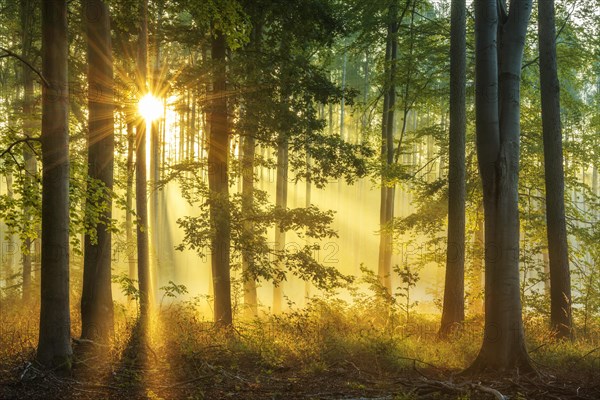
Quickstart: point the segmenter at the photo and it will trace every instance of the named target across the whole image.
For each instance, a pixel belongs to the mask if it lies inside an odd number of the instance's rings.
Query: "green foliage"
[[[262,279],[278,283],[286,279],[288,273],[313,282],[318,288],[329,289],[351,280],[332,267],[324,265],[316,260],[314,256],[320,248],[319,243],[290,243],[283,249],[274,249],[266,236],[270,229],[294,232],[300,238],[314,240],[337,237],[337,233],[330,228],[333,218],[333,211],[321,211],[313,206],[305,208],[285,209],[269,204],[266,192],[255,189],[251,210],[249,214],[242,213],[242,195],[238,193],[233,194],[230,199],[219,199],[219,206],[229,208],[230,218],[232,260],[239,259],[245,253],[252,254],[246,274],[248,278],[256,280]],[[210,253],[211,240],[214,233],[214,222],[210,217],[210,196],[206,184],[201,178],[201,171],[194,170],[189,173],[170,175],[174,180],[177,176],[184,198],[199,208],[199,216],[188,216],[178,219],[177,224],[183,229],[184,235],[182,243],[177,246],[178,251],[188,248],[197,252],[199,256],[205,256]],[[253,229],[250,234],[245,227],[247,223],[252,223]],[[281,269],[279,265],[285,265],[286,269]]]
[[[22,150],[24,146],[35,154],[39,151],[39,143],[33,141],[23,143],[12,148],[0,161],[0,173],[13,181],[10,189],[5,193],[0,195],[0,211],[3,216],[2,221],[7,227],[6,235],[18,234],[22,254],[29,254],[30,250],[25,245],[26,239],[35,240],[38,236],[41,223],[41,202],[40,177],[37,173],[32,174],[25,169]],[[7,148],[18,139],[14,134],[9,134],[5,139]],[[4,240],[8,238],[0,238]]]
[[[160,302],[160,308],[162,308],[163,301],[167,297],[174,299],[180,296],[184,295],[188,293],[187,287],[182,284],[176,284],[172,281],[169,281],[167,285],[160,287],[159,290],[163,292],[163,295]]]
[[[127,274],[124,273],[116,275],[112,275],[112,282],[118,284],[122,293],[127,297],[136,301],[136,303],[139,299],[139,291],[137,287],[137,280],[130,278]],[[177,287],[176,290],[181,290],[181,288]],[[166,296],[166,290],[165,293]]]
[[[405,312],[407,324],[409,323],[410,317],[410,312],[418,305],[418,301],[411,299],[411,289],[414,288],[420,279],[418,271],[411,270],[406,264],[401,269],[399,265],[395,265],[393,268],[394,272],[401,278],[401,285],[397,289],[398,291],[396,296],[404,300],[399,303],[400,309]]]

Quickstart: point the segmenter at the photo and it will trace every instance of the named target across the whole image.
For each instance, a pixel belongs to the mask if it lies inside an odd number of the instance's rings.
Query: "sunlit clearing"
[[[163,108],[161,101],[149,93],[139,100],[139,111],[143,118],[147,121],[151,121],[159,118],[162,116]]]

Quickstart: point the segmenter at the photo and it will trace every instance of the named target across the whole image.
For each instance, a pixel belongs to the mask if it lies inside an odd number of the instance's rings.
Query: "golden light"
[[[153,94],[148,93],[144,97],[140,99],[138,107],[141,115],[146,121],[152,121],[161,117],[163,112],[163,105],[161,101],[152,95]]]

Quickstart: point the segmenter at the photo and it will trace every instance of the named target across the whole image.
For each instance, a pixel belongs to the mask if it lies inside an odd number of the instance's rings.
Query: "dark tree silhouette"
[[[147,187],[146,158],[146,122],[143,118],[139,118],[136,125],[136,161],[135,174],[136,190],[137,240],[138,278],[139,291],[140,313],[143,321],[148,317],[150,303],[150,280],[149,257],[148,220]],[[140,31],[138,41],[138,55],[137,60],[138,86],[142,95],[145,95],[147,90],[147,50],[148,40],[147,23],[148,5],[147,0],[141,0],[140,5]]]
[[[41,301],[39,339],[37,351],[37,360],[45,366],[67,370],[71,369],[71,350],[69,292],[69,184],[68,79],[67,68],[68,50],[67,27],[67,7],[66,0],[54,0],[42,2],[42,73],[48,83],[42,89],[42,131],[41,135],[43,172],[42,179],[42,196]]]
[[[564,178],[562,144],[562,134],[560,106],[560,87],[558,79],[556,55],[556,34],[554,0],[538,1],[538,26],[541,111],[543,130],[544,157],[546,195],[546,210],[548,249],[550,277],[551,321],[551,327],[561,339],[571,337],[572,331],[570,273],[564,199]]]
[[[518,191],[520,129],[520,82],[522,59],[526,33],[531,11],[531,0],[513,0],[507,13],[504,0],[476,0],[475,5],[476,70],[476,127],[478,162],[483,186],[485,245],[485,324],[483,345],[476,359],[467,372],[486,370],[499,371],[517,369],[524,370],[533,369],[525,345],[520,294],[519,257],[519,224]]]
[[[114,85],[109,10],[102,0],[87,0],[84,4],[84,20],[86,25],[88,60],[88,79],[90,90],[88,94],[88,130],[88,172],[91,190],[106,190],[105,198],[106,204],[95,227],[96,237],[86,234],[85,239],[84,267],[81,306],[82,330],[81,336],[88,339],[106,341],[113,330],[113,304],[111,286],[111,233],[107,225],[112,218],[112,201],[114,150],[114,112],[113,89]],[[90,194],[88,201],[97,197]],[[101,183],[102,188],[98,188],[95,182]],[[88,208],[100,205],[88,204]]]
[[[465,89],[466,85],[466,7],[465,0],[453,0],[451,4],[450,74],[450,96],[449,159],[448,228],[445,285],[440,335],[445,336],[455,327],[464,321],[464,285],[465,213],[465,145],[466,123]]]
[[[211,259],[214,293],[214,317],[216,325],[225,326],[231,325],[232,317],[230,271],[230,235],[229,187],[228,170],[229,144],[229,124],[226,92],[227,88],[226,69],[226,40],[223,32],[215,31],[212,40],[212,57],[214,65],[212,102],[208,115],[210,127],[208,151],[210,202],[210,213],[211,223],[214,229],[214,235],[212,239]]]

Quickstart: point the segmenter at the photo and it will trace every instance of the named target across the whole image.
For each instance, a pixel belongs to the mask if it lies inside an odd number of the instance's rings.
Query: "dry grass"
[[[75,356],[73,377],[67,381],[49,380],[48,376],[38,377],[25,385],[20,380],[24,366],[34,358],[37,340],[38,304],[23,305],[2,300],[0,316],[0,398],[47,398],[50,392],[61,398],[88,391],[89,398],[221,398],[239,395],[238,398],[278,398],[286,393],[293,398],[317,397],[324,398],[342,398],[346,396],[374,397],[393,393],[396,398],[420,398],[422,392],[407,386],[412,382],[448,381],[474,359],[482,339],[482,318],[471,318],[462,330],[446,341],[437,338],[438,316],[412,315],[410,324],[406,323],[404,315],[372,297],[352,304],[330,297],[313,300],[307,308],[295,309],[280,315],[267,315],[259,319],[238,319],[232,330],[216,330],[207,316],[200,315],[194,302],[180,302],[158,310],[152,321],[148,345],[141,345],[136,336],[136,314],[132,308],[117,304],[115,308],[115,334],[109,345],[96,354],[81,351],[78,344],[74,342]],[[600,378],[600,328],[591,329],[586,336],[580,335],[575,342],[555,342],[542,319],[529,318],[525,324],[530,354],[545,378],[584,388]],[[432,387],[443,398],[483,398],[472,389]],[[531,390],[526,398],[539,398],[534,385],[528,389],[497,386],[511,391],[515,397],[518,391]],[[78,337],[79,312],[72,310],[73,337]]]

